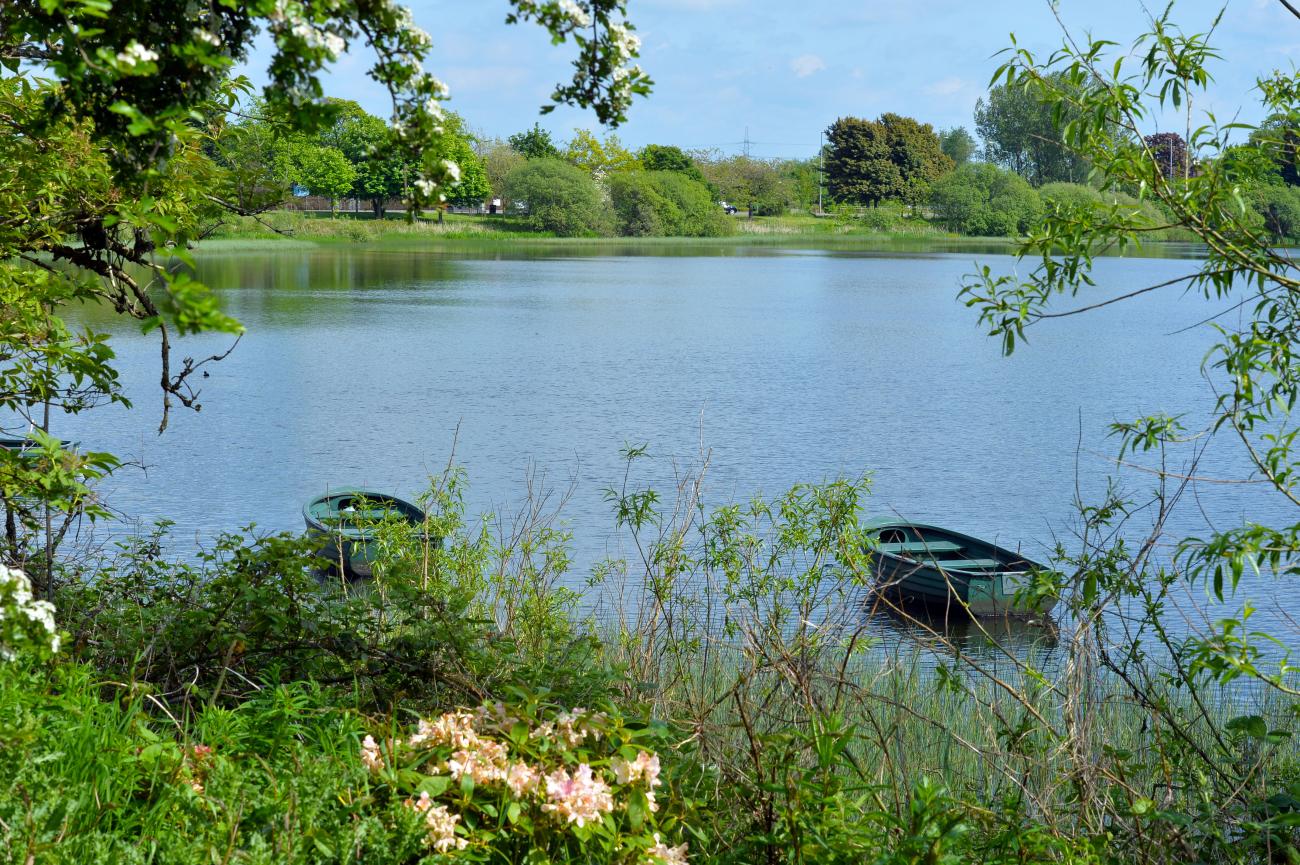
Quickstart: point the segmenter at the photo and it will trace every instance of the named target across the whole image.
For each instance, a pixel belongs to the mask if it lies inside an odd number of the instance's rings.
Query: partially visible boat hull
[[[1054,605],[1056,598],[1033,596],[1029,590],[1033,582],[1033,572],[1047,569],[1018,553],[958,532],[922,524],[892,521],[869,524],[869,534],[876,543],[872,555],[877,591],[905,602],[957,606],[976,616],[1031,616],[1048,614]]]
[[[427,519],[425,512],[416,505],[389,494],[359,489],[348,488],[332,490],[309,501],[303,510],[308,534],[321,540],[318,556],[329,564],[328,571],[351,580],[363,580],[373,577],[373,564],[378,555],[377,528],[386,521],[394,519],[421,527]],[[431,538],[436,546],[441,539]]]

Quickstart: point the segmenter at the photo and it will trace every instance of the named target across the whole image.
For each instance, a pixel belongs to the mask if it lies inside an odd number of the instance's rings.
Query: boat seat
[[[975,570],[987,570],[997,568],[1001,565],[996,559],[957,559],[947,560],[935,559],[926,563],[944,570],[970,571]]]
[[[887,543],[879,544],[877,548],[883,552],[895,554],[924,553],[954,553],[962,551],[962,545],[947,541],[917,541],[915,542]]]

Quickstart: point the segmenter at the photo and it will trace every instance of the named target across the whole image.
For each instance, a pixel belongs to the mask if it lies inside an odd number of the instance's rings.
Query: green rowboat
[[[958,532],[925,524],[897,521],[879,521],[868,524],[877,591],[911,602],[952,605],[955,600],[972,615],[1046,615],[1056,600],[1051,597],[1031,597],[1032,573],[1046,568],[1021,554]]]
[[[377,553],[377,539],[379,527],[394,520],[422,527],[428,518],[426,512],[416,505],[389,494],[359,489],[336,489],[314,498],[304,506],[303,513],[309,535],[321,538],[320,556],[330,562],[332,571],[349,579],[364,579],[373,576],[372,563]]]

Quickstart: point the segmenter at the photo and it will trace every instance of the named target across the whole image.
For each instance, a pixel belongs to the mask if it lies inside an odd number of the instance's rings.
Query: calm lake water
[[[955,297],[962,277],[979,262],[1007,272],[1016,262],[993,251],[923,251],[683,246],[444,250],[268,244],[250,249],[210,247],[199,253],[199,274],[249,330],[236,351],[203,381],[202,413],[174,410],[169,431],[158,437],[157,343],[104,317],[95,323],[112,329],[134,411],[107,410],[61,421],[60,434],[143,462],[146,471],[125,470],[107,486],[108,502],[126,515],[117,532],[164,515],[175,521],[175,551],[252,522],[265,530],[300,529],[302,501],[332,485],[362,485],[415,495],[451,454],[468,470],[470,510],[510,513],[523,502],[530,473],[560,493],[572,491],[563,515],[574,534],[575,584],[582,583],[591,564],[621,549],[603,490],[622,481],[624,444],[647,444],[653,457],[636,476],[670,489],[675,470],[697,466],[705,449],[710,455],[705,498],[711,505],[780,493],[793,484],[868,473],[874,480],[869,512],[932,521],[1041,554],[1073,530],[1075,489],[1095,497],[1116,469],[1107,424],[1156,411],[1187,414],[1187,427],[1198,428],[1213,397],[1197,368],[1212,337],[1205,327],[1182,330],[1224,307],[1168,289],[1092,313],[1034,326],[1029,344],[1007,359]],[[1278,502],[1252,486],[1200,484],[1171,522],[1171,537],[1254,519],[1283,519]],[[1185,273],[1193,262],[1171,259],[1101,259],[1092,301]],[[1225,438],[1211,442],[1196,472],[1219,479],[1246,476],[1244,456]],[[1249,587],[1266,626],[1283,616],[1271,584]],[[184,339],[180,352],[197,356],[225,349],[226,339]],[[1136,496],[1151,490],[1155,477],[1131,470],[1120,475]]]

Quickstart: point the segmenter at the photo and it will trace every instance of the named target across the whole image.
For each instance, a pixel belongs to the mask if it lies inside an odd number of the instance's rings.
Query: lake
[[[1170,288],[1090,313],[1034,326],[1028,343],[1007,359],[956,297],[961,278],[979,262],[1005,272],[1018,265],[996,247],[955,251],[714,245],[328,246],[271,242],[200,250],[198,272],[249,330],[234,353],[202,381],[202,413],[174,410],[168,432],[158,437],[157,342],[103,315],[88,316],[113,333],[133,411],[111,409],[59,421],[56,433],[140,462],[105,485],[106,500],[125,515],[108,536],[163,516],[174,520],[174,551],[253,522],[264,530],[301,529],[301,504],[328,486],[361,485],[414,495],[453,458],[468,471],[470,512],[512,513],[525,499],[529,476],[569,498],[562,515],[574,535],[575,586],[594,562],[621,550],[604,490],[622,482],[624,445],[646,444],[652,456],[633,477],[671,491],[674,474],[709,460],[705,498],[710,505],[780,493],[794,484],[869,473],[874,485],[868,512],[932,521],[1043,555],[1059,539],[1070,541],[1076,489],[1094,498],[1117,472],[1138,497],[1154,487],[1154,475],[1116,469],[1107,424],[1151,412],[1185,413],[1191,430],[1203,424],[1213,395],[1197,368],[1213,336],[1206,327],[1185,328],[1225,308]],[[1280,503],[1251,485],[1199,484],[1170,523],[1170,537],[1247,520],[1283,520]],[[1195,265],[1175,250],[1170,258],[1103,258],[1087,302],[1171,278]],[[1228,480],[1248,474],[1245,458],[1225,436],[1207,447],[1196,474]],[[1283,624],[1272,585],[1250,586],[1265,626]],[[178,354],[201,356],[226,349],[229,339],[206,336],[182,340]]]

